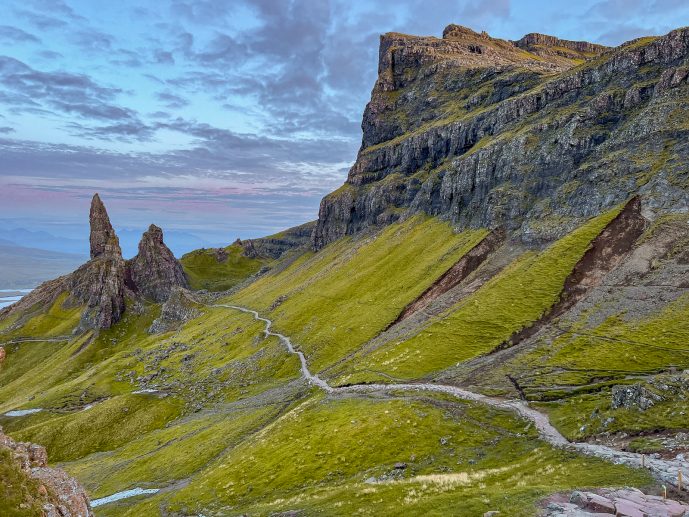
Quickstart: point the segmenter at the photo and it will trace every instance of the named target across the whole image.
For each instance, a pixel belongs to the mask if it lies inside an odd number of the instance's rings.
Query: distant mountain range
[[[60,276],[73,270],[85,260],[85,256],[81,255],[20,246],[5,239],[0,239],[0,289],[27,288],[34,287],[46,280]]]

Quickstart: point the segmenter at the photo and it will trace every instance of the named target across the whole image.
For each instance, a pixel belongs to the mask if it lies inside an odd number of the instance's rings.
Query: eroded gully
[[[403,383],[350,385],[343,387],[334,387],[310,371],[304,354],[296,349],[289,338],[272,330],[272,321],[261,316],[257,311],[241,306],[221,304],[217,304],[212,307],[226,308],[250,314],[257,320],[265,324],[264,335],[278,338],[289,352],[298,356],[301,364],[301,372],[305,380],[330,394],[347,393],[363,393],[401,391],[433,392],[449,394],[460,399],[478,402],[496,408],[512,411],[533,424],[543,440],[556,447],[572,449],[584,454],[601,458],[614,463],[637,467],[645,466],[660,482],[678,487],[678,473],[682,472],[686,479],[689,474],[689,463],[677,459],[669,460],[645,456],[635,453],[617,450],[606,446],[581,442],[570,442],[551,424],[547,415],[532,408],[524,401],[490,397],[450,385],[427,383]]]

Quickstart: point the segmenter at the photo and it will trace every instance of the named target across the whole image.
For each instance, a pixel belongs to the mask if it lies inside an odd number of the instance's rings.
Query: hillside
[[[162,230],[153,224],[142,237],[137,256],[125,262],[103,202],[95,195],[91,211],[91,259],[71,274],[46,283],[17,304],[0,312],[0,424],[14,440],[42,444],[52,460],[84,486],[98,515],[486,515],[624,515],[684,515],[689,495],[678,474],[689,476],[689,189],[683,112],[689,104],[689,30],[609,48],[532,33],[512,43],[451,24],[440,38],[388,34],[381,36],[379,76],[364,114],[362,147],[345,185],[322,201],[318,220],[262,239],[238,241],[224,248],[196,250],[177,261],[164,243]]]

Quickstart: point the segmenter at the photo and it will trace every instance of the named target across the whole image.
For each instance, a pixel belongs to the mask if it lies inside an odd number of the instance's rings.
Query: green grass
[[[309,514],[346,515],[363,514],[390,515],[427,513],[433,515],[480,515],[485,511],[498,509],[510,515],[533,515],[535,501],[551,491],[593,486],[644,485],[650,482],[648,474],[551,448],[540,441],[532,427],[508,414],[477,405],[447,402],[443,399],[403,400],[347,398],[330,400],[317,397],[307,401],[231,450],[193,479],[188,486],[129,507],[112,505],[109,515],[157,515],[159,506],[170,512],[234,515],[244,514],[265,515],[288,510],[302,510]],[[397,461],[408,464],[402,472],[394,473]],[[362,483],[371,476],[382,481],[374,484]]]
[[[82,480],[85,487],[93,497],[102,497],[137,486],[151,486],[160,487],[191,476],[247,436],[277,416],[282,408],[278,405],[261,407],[255,409],[230,411],[225,413],[205,413],[178,421],[171,425],[148,433],[137,435],[120,447],[109,452],[93,454],[62,466],[71,474]]]
[[[46,338],[69,335],[78,326],[83,308],[78,306],[68,308],[62,307],[69,294],[65,292],[60,295],[50,307],[34,316],[20,327],[3,335],[3,340],[10,340],[14,337],[41,337]]]
[[[180,414],[181,404],[178,400],[141,394],[117,396],[95,405],[90,409],[60,416],[27,428],[12,434],[18,440],[39,443],[45,446],[52,462],[72,460],[99,451],[107,451],[123,445],[135,437],[162,427]]]
[[[215,249],[202,249],[185,254],[180,260],[189,281],[191,288],[196,290],[223,291],[232,288],[260,270],[260,269],[270,261],[263,259],[245,257],[241,244],[233,244],[223,249],[227,254],[226,261],[218,261]]]
[[[358,354],[341,370],[351,372],[338,379],[343,383],[371,379],[371,372],[383,372],[398,378],[417,378],[449,367],[457,363],[488,352],[507,340],[516,332],[532,324],[542,317],[559,298],[566,278],[589,247],[591,242],[620,211],[619,207],[593,219],[540,253],[527,252],[472,295],[464,299],[413,337],[405,341],[390,343],[366,355]]]
[[[39,517],[43,515],[42,507],[44,503],[49,502],[49,497],[41,496],[38,491],[41,483],[31,478],[19,468],[12,457],[9,449],[0,446],[0,514],[4,517]]]
[[[307,356],[312,370],[317,371],[331,364],[376,335],[394,320],[405,306],[415,299],[451,266],[485,237],[487,231],[479,230],[454,233],[449,225],[438,220],[419,216],[401,223],[390,225],[377,235],[356,241],[350,238],[341,239],[317,253],[306,253],[285,270],[264,276],[232,297],[231,302],[248,306],[268,314],[275,322],[275,328],[290,336]]]

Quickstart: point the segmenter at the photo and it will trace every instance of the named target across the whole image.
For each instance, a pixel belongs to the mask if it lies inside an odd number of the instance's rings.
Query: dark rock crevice
[[[436,299],[458,285],[480,266],[484,261],[505,239],[505,232],[501,230],[494,230],[452,266],[417,298],[404,308],[399,315],[384,331],[417,312],[424,309]]]

